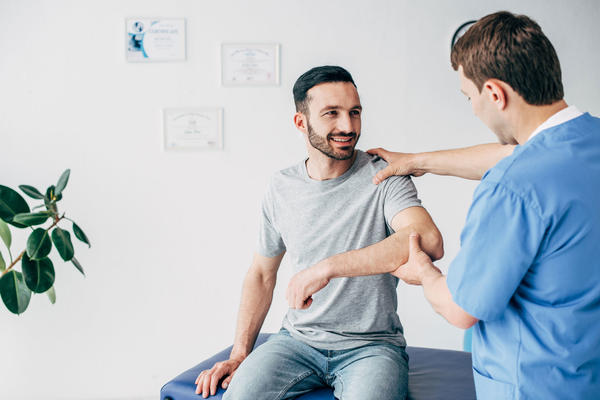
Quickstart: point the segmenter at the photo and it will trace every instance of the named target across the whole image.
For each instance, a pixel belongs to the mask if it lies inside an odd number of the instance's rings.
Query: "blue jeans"
[[[325,350],[317,349],[291,337],[287,330],[284,329],[270,337],[267,342],[255,349],[240,365],[223,397],[224,400],[273,400],[292,399],[317,388],[328,386],[334,388],[334,396],[340,400],[402,400],[406,398],[408,378],[408,357],[404,348],[384,343],[376,343],[348,350]]]

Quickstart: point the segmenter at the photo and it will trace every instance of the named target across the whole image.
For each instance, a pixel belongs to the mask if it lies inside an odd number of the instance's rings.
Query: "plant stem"
[[[20,261],[23,256],[25,252],[25,250],[23,250],[20,254],[8,267],[4,272],[3,270],[2,276],[7,273]]]
[[[23,250],[15,260],[11,262],[11,264],[7,267],[5,271],[3,271],[1,276],[2,276],[10,271],[22,258],[26,251],[27,250]],[[47,232],[58,224],[64,217],[65,219],[64,214],[60,217],[56,216],[52,225],[47,228],[46,231]],[[9,248],[9,252],[10,254],[10,250]]]

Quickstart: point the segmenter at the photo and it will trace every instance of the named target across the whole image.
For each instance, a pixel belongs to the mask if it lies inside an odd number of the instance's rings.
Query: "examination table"
[[[409,392],[408,398],[416,400],[467,400],[476,399],[471,363],[471,354],[467,352],[414,347],[409,346],[406,350],[409,356],[409,380],[408,384]],[[215,362],[222,361],[229,357],[231,346],[179,375],[164,385],[161,391],[161,400],[198,400],[203,399],[201,395],[195,395],[195,379],[202,370],[211,368]],[[332,389],[327,388],[315,390],[297,398],[299,400],[334,400]],[[270,334],[260,334],[255,346],[263,344]],[[225,390],[219,387],[217,394],[208,398],[214,400],[220,400]]]

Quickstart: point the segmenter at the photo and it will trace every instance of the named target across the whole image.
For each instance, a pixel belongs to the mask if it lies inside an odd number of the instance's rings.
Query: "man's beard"
[[[311,145],[325,155],[336,160],[347,160],[353,157],[354,153],[354,149],[360,137],[355,132],[334,134],[330,133],[324,138],[316,133],[315,132],[309,122],[307,121],[308,138]],[[347,137],[356,138],[353,144],[336,149],[331,146],[329,142],[333,136],[342,137]]]

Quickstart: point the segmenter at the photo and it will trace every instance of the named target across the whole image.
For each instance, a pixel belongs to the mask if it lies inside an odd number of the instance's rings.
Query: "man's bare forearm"
[[[443,255],[443,242],[439,231],[428,226],[411,225],[402,228],[387,238],[375,244],[364,248],[335,255],[323,261],[329,278],[372,275],[392,272],[407,261],[409,253],[407,236],[412,232],[419,232],[423,239],[423,250],[434,259],[440,259]]]
[[[511,154],[514,149],[515,145],[504,145],[497,143],[489,143],[463,148],[420,153],[416,153],[412,155],[413,170],[418,174],[428,173],[453,176],[474,180],[480,180],[487,170],[488,170],[498,163],[501,159]]]
[[[238,316],[234,345],[230,357],[242,360],[246,358],[251,351],[270,307],[276,280],[275,276],[266,276],[255,268],[251,267],[246,276],[243,286]]]

